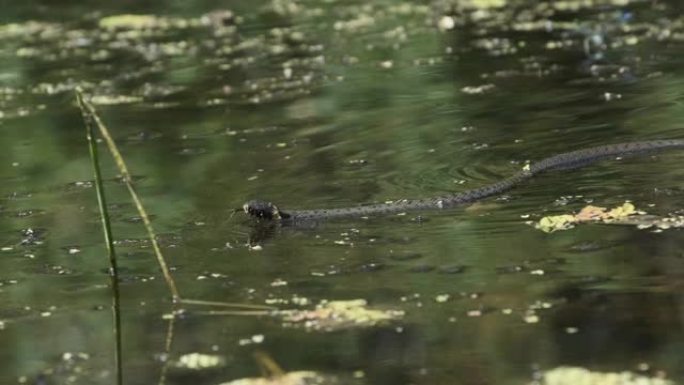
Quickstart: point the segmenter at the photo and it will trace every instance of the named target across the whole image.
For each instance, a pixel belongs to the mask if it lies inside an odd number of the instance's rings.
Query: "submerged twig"
[[[216,310],[210,310],[208,311],[203,311],[193,312],[190,314],[196,315],[219,316],[269,316],[274,314],[274,311],[260,310],[228,310],[224,311]]]
[[[186,299],[182,299],[179,301],[181,304],[192,305],[215,306],[220,307],[228,307],[249,309],[268,310],[276,310],[278,308],[266,305],[250,304],[232,303],[228,302],[210,301],[200,300]]]
[[[91,161],[94,173],[96,191],[105,241],[108,252],[110,267],[109,274],[111,281],[113,296],[113,307],[114,329],[115,344],[116,382],[119,385],[123,385],[122,360],[122,342],[120,304],[119,281],[117,262],[110,222],[103,185],[101,172],[99,164],[99,159],[97,145],[94,139],[94,135],[92,115],[86,113],[85,104],[80,90],[77,90],[77,100],[81,109],[86,128],[86,135],[89,147]]]
[[[274,377],[281,376],[285,374],[284,370],[280,367],[270,355],[263,351],[255,351],[253,354],[254,359],[255,359],[261,368],[263,377]]]

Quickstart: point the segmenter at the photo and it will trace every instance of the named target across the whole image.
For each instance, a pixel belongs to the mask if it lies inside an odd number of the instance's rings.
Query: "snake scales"
[[[547,171],[580,167],[602,160],[621,156],[638,155],[666,149],[684,147],[684,140],[670,139],[612,144],[573,151],[552,156],[527,166],[517,173],[507,178],[485,186],[461,192],[434,197],[419,199],[407,199],[384,203],[341,208],[298,210],[283,210],[271,202],[256,200],[251,200],[243,205],[243,210],[250,216],[263,220],[291,222],[318,220],[347,217],[358,217],[396,213],[414,210],[440,209],[477,201],[487,197],[499,194],[519,184],[533,176]]]

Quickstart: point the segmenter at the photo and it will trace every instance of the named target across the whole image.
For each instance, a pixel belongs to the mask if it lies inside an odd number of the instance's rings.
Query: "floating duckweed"
[[[258,334],[250,337],[241,339],[238,341],[238,345],[243,346],[255,344],[261,344],[265,340],[265,336],[260,334]]]
[[[172,364],[177,368],[180,368],[194,370],[198,370],[212,368],[222,366],[225,364],[225,359],[221,356],[204,354],[195,352],[195,353],[184,354],[178,358],[179,359]]]
[[[154,16],[150,15],[140,15],[124,14],[120,15],[110,16],[103,18],[99,21],[99,27],[111,29],[120,28],[128,28],[132,29],[139,28],[148,28],[154,26],[158,19]]]
[[[58,35],[61,31],[61,27],[55,24],[33,21],[29,21],[21,23],[13,23],[2,25],[0,25],[0,39],[10,39],[27,37],[39,34],[43,37]]]
[[[439,303],[443,303],[448,301],[450,297],[450,295],[448,294],[440,294],[435,297],[435,301]]]
[[[540,317],[537,314],[533,313],[526,313],[523,318],[524,322],[531,324],[537,323],[540,321]]]
[[[339,31],[352,32],[356,32],[363,29],[367,28],[375,24],[376,20],[372,16],[368,14],[361,13],[354,19],[349,20],[345,21],[338,21],[334,23],[334,29]]]
[[[602,5],[606,6],[610,5],[615,6],[625,6],[630,4],[630,3],[639,0],[561,0],[559,1],[553,1],[548,3],[551,7],[557,10],[562,11],[570,11],[575,12],[580,10],[584,8],[590,8]]]

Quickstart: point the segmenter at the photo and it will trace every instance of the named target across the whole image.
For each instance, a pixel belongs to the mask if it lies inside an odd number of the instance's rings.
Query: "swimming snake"
[[[670,139],[612,144],[577,150],[552,156],[526,166],[522,170],[511,176],[491,184],[461,192],[420,199],[405,199],[384,203],[339,208],[298,210],[283,210],[271,202],[258,200],[251,200],[243,205],[244,212],[257,219],[269,221],[296,222],[321,220],[348,217],[360,217],[398,213],[409,211],[422,210],[441,209],[474,202],[506,191],[534,176],[548,171],[581,167],[605,159],[650,153],[661,150],[675,148],[684,148],[684,140]]]

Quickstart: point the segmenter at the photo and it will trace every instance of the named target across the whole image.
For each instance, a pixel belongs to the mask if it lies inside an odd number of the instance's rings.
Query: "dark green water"
[[[590,203],[611,207],[628,200],[655,215],[675,212],[684,206],[684,153],[672,152],[546,175],[476,207],[384,218],[337,221],[307,228],[275,228],[261,234],[242,216],[230,212],[250,198],[268,199],[288,208],[337,207],[409,197],[424,197],[480,186],[516,172],[525,162],[581,147],[628,141],[684,137],[684,15],[679,1],[613,1],[571,2],[501,1],[502,7],[483,7],[476,2],[363,2],[274,0],[231,4],[233,18],[216,12],[226,5],[213,1],[125,3],[106,7],[65,2],[14,2],[3,6],[0,29],[0,272],[0,384],[113,383],[113,340],[106,258],[82,121],[74,101],[73,88],[79,84],[91,95],[127,160],[181,292],[187,298],[260,304],[306,298],[311,301],[365,298],[373,305],[406,310],[406,318],[397,324],[325,333],[286,329],[270,318],[189,314],[176,321],[170,360],[195,352],[222,356],[226,365],[206,371],[170,369],[167,384],[216,384],[261,373],[251,354],[262,349],[287,370],[312,370],[343,376],[364,373],[358,384],[526,384],[540,370],[576,365],[594,370],[664,372],[672,380],[684,382],[684,232],[676,229],[658,232],[623,226],[587,225],[548,235],[524,223],[545,215],[573,212]],[[138,217],[105,147],[101,147],[122,272],[124,375],[127,384],[151,384],[159,380],[171,301]],[[166,16],[167,24],[138,29],[107,29],[99,24],[103,17],[125,13]],[[64,360],[65,353],[85,353],[89,358]],[[256,335],[264,338],[260,344],[239,342]],[[435,299],[449,293],[446,303]]]

